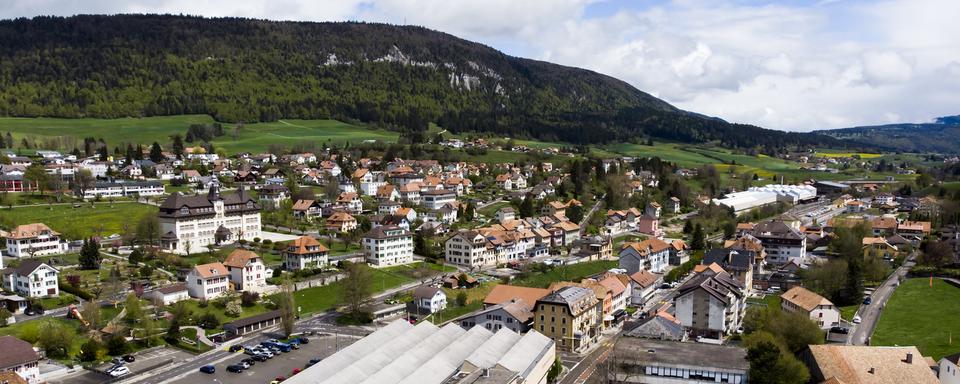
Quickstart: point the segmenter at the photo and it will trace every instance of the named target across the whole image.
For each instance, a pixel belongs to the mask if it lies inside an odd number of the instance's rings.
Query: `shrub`
[[[207,308],[207,307],[209,304],[210,303],[206,300],[200,300],[198,303],[199,308]]]
[[[241,295],[241,305],[248,307],[255,305],[259,301],[260,297],[259,293],[253,292],[244,291]]]
[[[80,354],[79,352],[78,356],[79,360],[83,362],[91,362],[97,360],[99,352],[102,347],[100,343],[94,339],[90,339],[81,346]]]
[[[216,314],[211,312],[207,312],[199,318],[197,323],[199,327],[206,329],[212,329],[217,328],[220,324],[220,319]]]
[[[84,300],[91,300],[95,297],[93,294],[86,291],[77,286],[74,286],[70,284],[60,284],[61,291],[69,293]]]
[[[242,309],[239,301],[232,301],[227,304],[225,310],[225,314],[232,317],[238,317],[242,313]]]
[[[115,356],[122,355],[128,352],[129,344],[126,340],[125,337],[119,334],[113,334],[107,341],[107,346],[108,354]]]

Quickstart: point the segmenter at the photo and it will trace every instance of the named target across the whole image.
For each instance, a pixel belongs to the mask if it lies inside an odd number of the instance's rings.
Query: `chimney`
[[[871,367],[868,371],[868,373],[873,374],[877,373],[876,372],[876,371],[874,367]]]
[[[912,364],[913,359],[913,355],[912,352],[908,352],[906,355],[906,359],[903,361],[908,364]]]

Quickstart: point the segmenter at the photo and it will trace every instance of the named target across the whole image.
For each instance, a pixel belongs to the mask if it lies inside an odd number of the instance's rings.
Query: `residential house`
[[[668,264],[671,245],[659,239],[650,239],[640,242],[625,242],[619,253],[619,268],[625,269],[627,274],[631,275],[641,270],[646,270],[656,273],[662,273]]]
[[[213,300],[229,291],[230,285],[230,273],[222,263],[216,262],[194,266],[187,275],[186,280],[189,296],[202,300]]]
[[[295,271],[303,269],[313,269],[322,268],[328,265],[328,248],[311,236],[302,236],[289,243],[283,254],[283,269],[290,271]]]
[[[368,263],[374,266],[386,266],[413,263],[413,238],[409,231],[396,226],[388,225],[371,229],[368,233],[363,236],[362,245],[365,256]]]
[[[795,286],[784,293],[781,297],[781,307],[783,311],[798,313],[802,313],[818,324],[821,329],[828,329],[841,324],[841,316],[839,308],[827,299],[801,286]]]
[[[353,214],[360,214],[363,210],[363,204],[361,199],[356,192],[343,192],[337,197],[336,202],[337,204],[344,205],[348,208],[349,212]]]
[[[680,213],[681,209],[681,202],[679,198],[675,197],[670,197],[670,198],[668,202],[668,208],[671,213]]]
[[[543,297],[536,301],[534,312],[534,329],[555,341],[558,348],[563,350],[575,352],[583,352],[598,341],[602,329],[603,307],[602,301],[598,300],[593,290],[577,286],[565,286]]]
[[[394,185],[389,184],[385,184],[378,187],[376,191],[376,196],[378,200],[383,201],[387,200],[392,201],[400,200],[401,196],[397,189]],[[416,191],[419,196],[419,188],[417,188]]]
[[[677,239],[671,241],[670,244],[671,246],[669,255],[668,264],[672,266],[676,266],[681,265],[685,263],[689,260],[689,256],[688,252],[689,246],[685,244],[684,240]]]
[[[31,344],[16,337],[7,335],[8,336],[0,336],[0,368],[0,372],[10,372],[14,373],[24,380],[31,383],[38,383],[43,381],[40,376],[39,365],[40,355],[36,352]],[[16,382],[14,378],[11,384]]]
[[[344,233],[356,229],[358,224],[356,219],[347,212],[340,211],[336,211],[327,218],[325,222],[325,229],[330,232],[339,233]]]
[[[147,294],[156,302],[164,303],[162,305],[170,305],[180,301],[189,299],[189,292],[186,283],[174,283],[157,289]]]
[[[378,214],[385,215],[391,215],[396,214],[397,210],[401,208],[401,204],[395,201],[391,200],[385,200],[381,201],[378,207]]]
[[[867,237],[862,239],[863,254],[865,258],[876,258],[884,260],[892,260],[897,257],[900,253],[899,249],[895,246],[890,244],[884,237]]]
[[[644,214],[639,218],[637,231],[644,234],[650,235],[657,238],[663,238],[663,232],[659,225],[659,218],[646,214]]]
[[[263,209],[274,210],[281,208],[282,203],[290,199],[290,191],[284,185],[268,185],[263,187],[258,191],[260,204]]]
[[[810,382],[819,383],[867,384],[937,384],[941,383],[917,348],[913,346],[898,347],[876,346],[862,346],[835,344],[825,344],[821,345],[810,345],[800,358],[808,366],[810,374]]]
[[[435,313],[447,308],[447,297],[443,290],[432,286],[418,286],[413,292],[413,305],[417,313],[421,313],[424,315]]]
[[[67,252],[68,248],[68,244],[65,240],[61,238],[59,233],[51,229],[46,225],[42,223],[33,223],[16,226],[6,237],[6,247],[8,255],[16,258],[62,254]]]
[[[938,377],[941,383],[942,384],[960,384],[960,372],[958,372],[960,365],[960,352],[941,358],[938,363]]]
[[[507,173],[496,176],[496,181],[497,185],[501,188],[508,191],[519,190],[527,188],[527,183],[526,178],[522,175],[518,173]]]
[[[516,220],[516,210],[511,207],[503,207],[496,211],[495,218],[496,221],[502,223],[509,220]]]
[[[468,330],[475,326],[479,326],[494,332],[504,328],[508,329],[520,334],[525,333],[532,328],[534,314],[532,310],[532,305],[526,303],[521,299],[511,299],[509,301],[488,306],[480,311],[466,315],[455,320],[453,322]]]
[[[12,268],[12,272],[8,276],[4,276],[4,288],[21,296],[29,298],[34,298],[55,297],[59,296],[59,288],[58,281],[59,270],[47,264],[40,260],[32,259],[23,260],[17,267]]]
[[[692,335],[720,339],[733,332],[739,327],[746,308],[746,303],[742,285],[735,279],[713,263],[710,267],[698,273],[677,289],[674,301],[676,310],[674,315]]]
[[[226,258],[223,264],[227,269],[230,274],[230,279],[236,291],[262,292],[267,287],[266,278],[272,276],[272,269],[268,273],[268,269],[263,263],[261,257],[254,252],[242,249],[235,249]]]
[[[656,291],[658,283],[663,275],[654,274],[646,270],[640,270],[630,275],[631,294],[630,301],[630,305],[643,307]]]
[[[646,207],[644,212],[646,216],[650,216],[654,218],[660,218],[662,211],[662,207],[659,203],[655,202],[650,202]]]
[[[291,210],[294,218],[301,220],[312,221],[317,218],[322,217],[323,212],[323,208],[320,202],[315,200],[311,200],[299,199],[292,205]]]

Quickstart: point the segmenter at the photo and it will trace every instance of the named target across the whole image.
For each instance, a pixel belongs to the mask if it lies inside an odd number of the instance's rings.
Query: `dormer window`
[[[254,204],[252,201],[248,201],[246,204],[247,208],[253,208]]]
[[[189,208],[185,206],[181,208],[180,211],[181,214],[185,215],[189,214]]]

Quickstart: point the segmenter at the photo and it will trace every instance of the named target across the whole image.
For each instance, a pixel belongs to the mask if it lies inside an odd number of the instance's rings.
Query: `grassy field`
[[[487,206],[478,210],[476,212],[487,218],[493,218],[498,210],[505,207],[509,207],[512,203],[505,201],[494,203]]]
[[[140,219],[148,215],[154,215],[157,211],[157,207],[149,205],[134,203],[112,203],[101,202],[92,207],[87,204],[75,209],[70,205],[55,205],[51,206],[43,205],[0,210],[0,225],[11,229],[17,225],[39,222],[44,223],[54,230],[59,232],[69,239],[79,239],[96,235],[100,233],[104,236],[115,234],[123,234],[125,226],[135,228]]]
[[[42,147],[46,138],[73,138],[82,148],[82,138],[87,137],[104,138],[112,146],[122,143],[138,143],[148,145],[154,141],[164,144],[169,143],[169,137],[177,133],[184,135],[190,124],[214,123],[213,117],[205,115],[182,115],[142,118],[100,119],[22,118],[0,118],[0,132],[11,132],[17,141],[28,136],[35,137]],[[399,135],[395,132],[369,128],[333,120],[281,120],[276,122],[247,124],[241,130],[238,139],[234,141],[231,134],[234,124],[224,124],[227,134],[214,140],[215,147],[222,148],[231,153],[240,151],[259,152],[265,151],[271,144],[290,146],[312,142],[318,143],[329,141],[341,143],[345,141],[357,142],[365,140],[379,140],[394,143]],[[66,140],[68,145],[72,140]]]
[[[556,267],[545,273],[535,273],[524,278],[513,281],[510,285],[515,285],[542,288],[547,288],[551,283],[561,281],[569,281],[578,282],[585,277],[602,272],[618,267],[618,261],[614,260],[603,260],[599,261],[586,262],[569,265],[564,265]]]
[[[718,162],[717,161],[699,153],[687,150],[685,145],[670,143],[657,143],[653,146],[649,146],[641,144],[622,143],[605,146],[601,149],[617,154],[629,156],[658,157],[663,160],[667,161],[674,162],[683,167],[697,167],[701,165]]]
[[[819,157],[838,158],[849,157],[853,157],[858,154],[861,159],[867,160],[881,157],[883,154],[865,153],[839,152],[835,151],[825,150],[819,150],[814,154]]]
[[[922,278],[905,280],[896,290],[884,308],[871,341],[871,345],[916,345],[924,356],[930,356],[937,360],[946,355],[956,352],[960,346],[960,342],[951,346],[950,341],[951,337],[960,338],[960,289],[939,279],[933,279],[933,287],[929,287],[929,280]]]
[[[302,315],[335,309],[340,300],[341,285],[338,281],[324,286],[309,288],[298,291],[294,294],[296,305],[300,307]],[[401,274],[378,270],[371,268],[372,280],[372,287],[374,292],[381,292],[414,281],[414,280]]]

